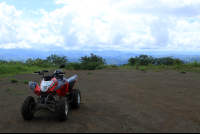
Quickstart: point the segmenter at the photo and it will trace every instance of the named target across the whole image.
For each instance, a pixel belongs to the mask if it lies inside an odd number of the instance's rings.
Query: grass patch
[[[17,95],[22,93],[18,91],[13,94]]]
[[[89,130],[88,133],[92,133],[92,130]]]
[[[146,68],[146,67],[141,66],[140,68],[139,66],[139,70],[144,71],[148,70]]]
[[[4,91],[12,91],[10,90],[12,89],[8,88]]]
[[[136,66],[136,70],[138,70],[139,66],[138,62],[134,65]]]
[[[93,73],[94,72],[88,72],[87,75],[89,75]]]
[[[59,67],[49,67],[45,68],[43,67],[33,66],[29,67],[24,65],[7,65],[1,64],[0,69],[0,78],[4,77],[13,76],[19,74],[29,73],[33,73],[35,71],[48,69],[49,70],[54,70],[58,68]]]
[[[12,79],[14,78],[10,79],[11,83],[17,83],[19,81],[16,79]]]
[[[21,81],[25,84],[28,84],[30,82],[27,80]]]
[[[185,74],[187,72],[185,71],[180,71],[180,73]]]

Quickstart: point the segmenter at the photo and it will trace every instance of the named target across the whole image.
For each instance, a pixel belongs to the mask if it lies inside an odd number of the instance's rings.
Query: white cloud
[[[101,50],[105,49],[126,50],[184,50],[182,51],[191,50],[200,50],[198,42],[200,41],[200,15],[199,17],[200,9],[200,0],[140,0],[80,0],[56,0],[55,4],[66,4],[63,8],[48,12],[43,9],[36,11],[26,9],[30,12],[37,14],[42,14],[43,16],[40,21],[36,23],[32,19],[24,20],[20,19],[21,11],[17,11],[14,6],[10,6],[5,3],[0,3],[0,19],[2,20],[0,23],[0,47],[7,48],[16,48],[24,45],[24,48],[31,48],[35,49],[42,48],[49,49],[53,48],[62,49],[77,49],[81,50],[86,49],[92,49]]]
[[[38,13],[37,11],[29,10],[28,11],[35,14],[39,14]]]

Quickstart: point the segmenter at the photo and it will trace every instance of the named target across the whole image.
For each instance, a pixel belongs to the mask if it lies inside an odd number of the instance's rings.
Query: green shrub
[[[87,75],[89,75],[93,73],[94,72],[88,72]]]
[[[10,90],[12,89],[8,88],[4,91],[12,91]]]
[[[137,70],[138,70],[139,66],[138,62],[137,61],[135,65]]]
[[[82,64],[85,71],[86,70],[92,70],[99,69],[103,69],[103,64],[102,64],[99,62],[89,62],[86,64]]]
[[[181,71],[179,72],[185,74],[187,72],[183,71]]]
[[[164,64],[162,62],[161,67],[162,68],[164,68]]]
[[[28,84],[30,82],[27,80],[21,81],[25,84]]]
[[[194,61],[193,64],[194,67],[198,67],[198,65],[197,61]]]
[[[99,70],[105,68],[105,65],[100,65],[96,67],[95,70]]]
[[[175,69],[180,69],[180,65],[179,64],[175,64]]]
[[[134,59],[136,58],[131,58],[128,60],[128,64],[132,66],[133,66],[136,60]]]
[[[109,65],[113,68],[116,68],[118,66],[116,65]]]
[[[81,63],[75,62],[70,62],[66,64],[65,68],[71,70],[84,70],[83,65]]]
[[[145,71],[146,71],[146,68],[142,66],[138,68],[140,69],[138,70]]]
[[[103,58],[93,54],[92,52],[90,57],[85,56],[80,58],[79,61],[81,62],[81,66],[82,65],[84,70],[94,70],[99,68],[103,68],[101,67],[97,67],[99,66],[107,64],[106,63],[104,58],[103,60]]]
[[[174,65],[182,65],[183,63],[183,61],[179,59],[175,59],[174,61]]]
[[[19,81],[16,79],[12,79],[14,78],[10,79],[11,83],[17,83]]]

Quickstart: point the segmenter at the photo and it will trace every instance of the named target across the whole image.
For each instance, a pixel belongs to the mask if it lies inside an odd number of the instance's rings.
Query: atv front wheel
[[[68,112],[69,106],[69,102],[67,98],[66,97],[62,97],[58,100],[57,107],[57,118],[61,121],[63,121],[67,119]]]
[[[72,96],[73,100],[70,104],[69,104],[72,109],[76,109],[80,107],[81,99],[81,94],[79,89],[73,89],[71,92],[71,93],[73,97]]]
[[[22,105],[21,110],[22,117],[26,120],[31,120],[33,118],[35,110],[35,101],[33,97],[32,96],[28,96],[24,101]]]

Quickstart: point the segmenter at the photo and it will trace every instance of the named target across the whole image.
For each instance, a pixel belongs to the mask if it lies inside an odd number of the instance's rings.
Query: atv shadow
[[[37,111],[36,111],[32,120],[32,121],[36,121],[39,122],[37,121],[48,122],[61,122],[63,121],[59,121],[57,118],[56,113],[48,109],[41,109]],[[71,109],[69,109],[67,119],[68,120],[70,116],[70,111],[74,111]]]

